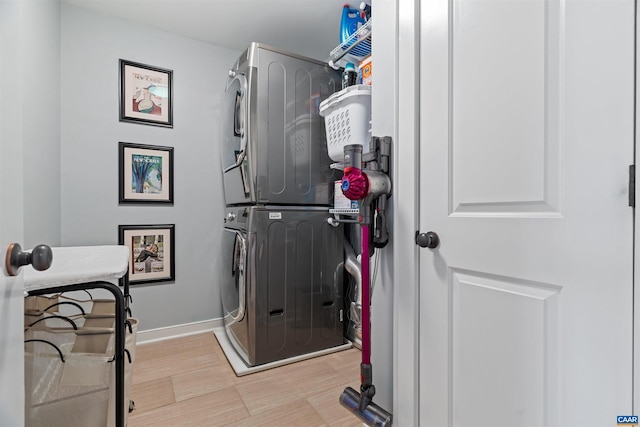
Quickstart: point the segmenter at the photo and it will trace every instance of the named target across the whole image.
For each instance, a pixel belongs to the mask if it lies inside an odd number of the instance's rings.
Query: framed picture
[[[172,100],[172,70],[164,69],[120,59],[120,121],[167,127],[173,127]]]
[[[174,224],[165,224],[163,225],[119,225],[119,244],[128,246],[130,250],[129,268],[128,275],[130,284],[138,284],[154,282],[175,281],[175,249]]]
[[[164,203],[173,204],[173,147],[166,147],[145,145],[123,142],[119,142],[119,204],[136,203]]]

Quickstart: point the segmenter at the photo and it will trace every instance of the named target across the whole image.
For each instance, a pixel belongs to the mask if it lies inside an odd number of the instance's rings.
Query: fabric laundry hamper
[[[28,330],[25,333],[25,358],[26,426],[44,426],[48,427],[67,426],[115,426],[115,397],[113,353],[114,349],[114,329],[110,327],[83,327],[76,330],[72,328],[48,328]],[[135,353],[135,345],[138,323],[137,319],[130,317],[127,321],[125,344],[125,386],[124,395],[126,407],[130,406],[129,399]]]
[[[130,400],[133,369],[133,365],[135,361],[138,320],[134,318],[129,318],[126,330],[125,347],[125,370],[124,387],[125,415],[125,421],[126,421],[128,414],[133,408],[134,404],[131,398]],[[109,426],[115,425],[114,414],[115,416],[115,388],[113,382],[110,391],[110,396],[108,414],[109,418],[107,424]]]
[[[86,290],[88,298],[76,298],[67,293],[62,293],[51,295],[42,295],[25,297],[25,312],[38,312],[59,313],[62,306],[69,305],[73,305],[83,312],[82,314],[88,313],[95,314],[114,314],[115,304],[114,299],[101,299],[95,298]]]
[[[76,336],[75,332],[66,333],[43,330],[29,331],[25,335],[25,388],[26,426],[58,427],[79,426],[107,426],[107,412],[109,408],[110,387],[113,380],[113,352],[89,353],[73,351]],[[113,330],[109,331],[87,332],[82,336],[89,339],[108,339],[113,349]]]

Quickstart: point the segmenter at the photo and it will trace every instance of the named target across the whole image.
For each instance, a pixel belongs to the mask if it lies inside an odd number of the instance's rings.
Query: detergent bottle
[[[357,31],[360,26],[366,22],[364,18],[362,17],[359,9],[351,9],[347,3],[343,7],[341,22],[340,39],[340,43],[344,43],[351,35]]]
[[[353,63],[348,62],[345,67],[342,76],[342,90],[349,86],[356,85],[357,81],[358,74]]]

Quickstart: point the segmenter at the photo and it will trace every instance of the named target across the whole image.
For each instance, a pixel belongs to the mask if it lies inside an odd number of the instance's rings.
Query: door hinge
[[[629,168],[629,195],[628,193],[629,205],[631,207],[635,207],[635,165],[630,165]]]

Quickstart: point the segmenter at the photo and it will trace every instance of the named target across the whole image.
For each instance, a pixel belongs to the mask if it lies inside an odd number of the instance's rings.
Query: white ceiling
[[[243,50],[253,41],[260,42],[292,52],[321,60],[327,59],[331,50],[339,44],[339,33],[342,9],[346,0],[62,0],[67,4],[91,10],[98,13],[167,31],[194,39],[233,49]],[[352,8],[359,8],[360,1],[353,0],[349,3]]]

